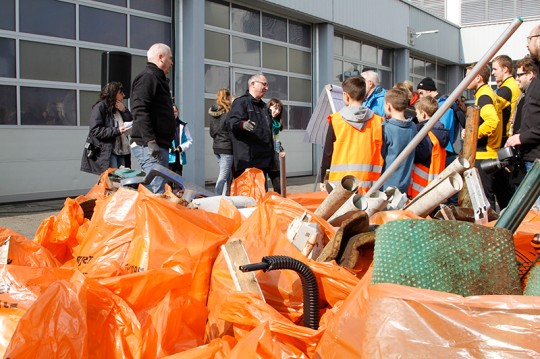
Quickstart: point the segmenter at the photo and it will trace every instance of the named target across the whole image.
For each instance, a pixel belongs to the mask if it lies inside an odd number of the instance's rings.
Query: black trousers
[[[511,182],[510,174],[503,168],[492,174],[488,174],[481,169],[481,163],[487,160],[475,160],[475,166],[478,170],[479,174],[485,194],[490,204],[492,209],[496,210],[495,203],[497,202],[501,210],[506,208],[514,192],[514,188]]]

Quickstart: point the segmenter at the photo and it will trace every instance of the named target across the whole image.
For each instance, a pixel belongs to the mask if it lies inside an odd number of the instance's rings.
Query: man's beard
[[[530,53],[531,59],[534,61],[532,62],[538,63],[539,61],[539,55],[537,54]]]

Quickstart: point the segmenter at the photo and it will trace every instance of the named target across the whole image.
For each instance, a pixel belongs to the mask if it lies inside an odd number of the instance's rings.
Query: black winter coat
[[[210,135],[213,140],[213,150],[215,154],[227,154],[232,155],[233,151],[231,137],[232,136],[230,131],[226,125],[226,120],[227,114],[223,108],[219,108],[217,104],[215,104],[208,110],[208,114],[213,117],[212,121],[210,124]]]
[[[134,142],[141,146],[146,146],[149,141],[155,140],[160,147],[169,149],[171,147],[175,132],[175,120],[173,110],[173,105],[168,80],[162,70],[152,63],[147,63],[146,68],[134,80],[132,86],[131,110],[134,120],[131,135],[131,142]]]
[[[521,125],[518,132],[520,134],[521,148],[524,160],[531,162],[540,157],[540,79],[537,75],[531,82],[523,100],[524,102],[521,114]],[[537,71],[539,68],[539,63],[536,63]]]
[[[256,99],[248,93],[238,98],[233,102],[232,107],[227,116],[227,125],[233,134],[232,138],[234,161],[234,167],[236,172],[254,167],[263,170],[269,170],[272,168],[274,159],[274,146],[272,132],[272,119],[264,101]],[[242,122],[248,120],[255,122],[255,128],[251,133],[242,129]]]
[[[104,100],[93,106],[89,122],[89,133],[87,139],[87,143],[91,143],[97,149],[97,157],[94,159],[88,158],[88,149],[85,145],[81,162],[81,171],[87,172],[99,175],[108,169],[110,164],[110,160],[116,138],[121,134],[119,128],[115,126],[115,122],[113,117],[106,114],[106,104]],[[131,113],[127,110],[120,113],[124,122],[132,121]],[[114,111],[118,111],[116,108]]]

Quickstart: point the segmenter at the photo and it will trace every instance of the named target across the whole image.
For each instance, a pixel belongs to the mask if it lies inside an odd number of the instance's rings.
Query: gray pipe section
[[[423,139],[455,101],[467,88],[482,67],[486,65],[523,22],[522,18],[518,17],[509,26],[463,80],[431,118],[417,134],[396,159],[385,171],[377,181],[368,191],[366,197],[375,191],[380,189],[384,183],[396,170]]]

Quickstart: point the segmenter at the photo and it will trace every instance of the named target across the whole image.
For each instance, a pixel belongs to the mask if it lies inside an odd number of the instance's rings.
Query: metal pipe
[[[458,86],[449,96],[439,108],[432,117],[417,134],[396,159],[385,171],[372,187],[368,191],[366,195],[368,196],[373,192],[380,189],[385,182],[415,149],[417,146],[455,101],[466,89],[479,72],[493,57],[497,52],[517,29],[522,24],[523,20],[518,16],[508,27],[487,52],[478,62],[464,79]]]
[[[540,194],[540,160],[536,159],[532,167],[528,172],[512,197],[508,205],[504,210],[494,226],[507,229],[514,233],[517,229],[533,205]]]
[[[280,151],[279,154],[280,179],[281,195],[282,197],[286,198],[287,194],[287,190],[286,169],[286,154],[284,151]]]

